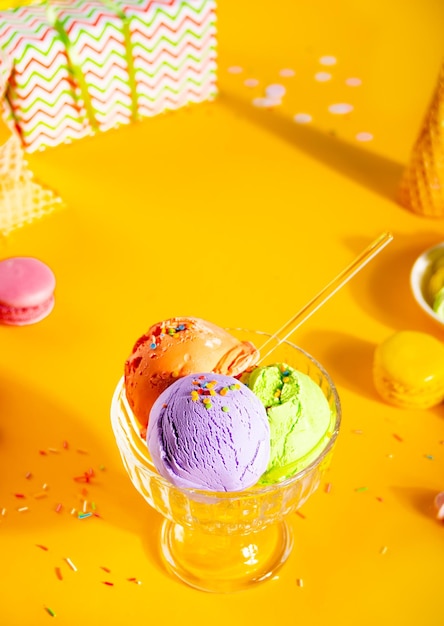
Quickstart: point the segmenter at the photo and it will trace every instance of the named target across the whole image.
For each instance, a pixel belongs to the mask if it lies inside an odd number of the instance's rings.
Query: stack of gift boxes
[[[216,93],[216,9],[214,0],[102,0],[49,0],[0,11],[0,80],[6,81],[2,100],[3,116],[17,132],[26,151],[33,152],[125,124],[191,103],[212,99]]]

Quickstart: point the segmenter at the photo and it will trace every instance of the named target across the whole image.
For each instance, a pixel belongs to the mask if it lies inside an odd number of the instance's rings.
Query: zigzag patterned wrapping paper
[[[4,115],[10,125],[15,126],[27,151],[32,152],[124,124],[190,103],[212,99],[216,93],[216,51],[215,0],[134,0],[127,2],[116,0],[91,1],[83,0],[51,0],[39,5],[24,6],[0,12],[0,45],[11,68],[3,100]]]

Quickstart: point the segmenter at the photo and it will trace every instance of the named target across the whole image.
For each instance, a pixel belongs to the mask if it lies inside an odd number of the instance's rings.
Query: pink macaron
[[[51,269],[44,262],[32,257],[11,257],[0,261],[0,324],[19,326],[36,323],[48,316],[54,306],[55,277]]]

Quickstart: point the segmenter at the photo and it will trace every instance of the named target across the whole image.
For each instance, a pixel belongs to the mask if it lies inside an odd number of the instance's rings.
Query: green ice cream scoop
[[[310,464],[318,455],[327,443],[332,416],[329,404],[320,387],[307,375],[283,363],[256,368],[251,372],[243,375],[242,380],[259,398],[266,409],[270,426],[271,446],[270,460],[266,471],[260,479],[261,484],[271,484],[291,476]]]

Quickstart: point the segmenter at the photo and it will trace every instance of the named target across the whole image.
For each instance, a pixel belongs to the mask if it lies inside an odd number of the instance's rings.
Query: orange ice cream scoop
[[[128,402],[136,418],[144,428],[147,426],[151,407],[159,395],[178,378],[198,372],[213,372],[225,375],[236,376],[255,364],[260,356],[258,350],[250,342],[241,342],[225,330],[211,323],[197,318],[177,317],[154,324],[136,343],[131,354],[125,363],[124,374],[125,389]]]

